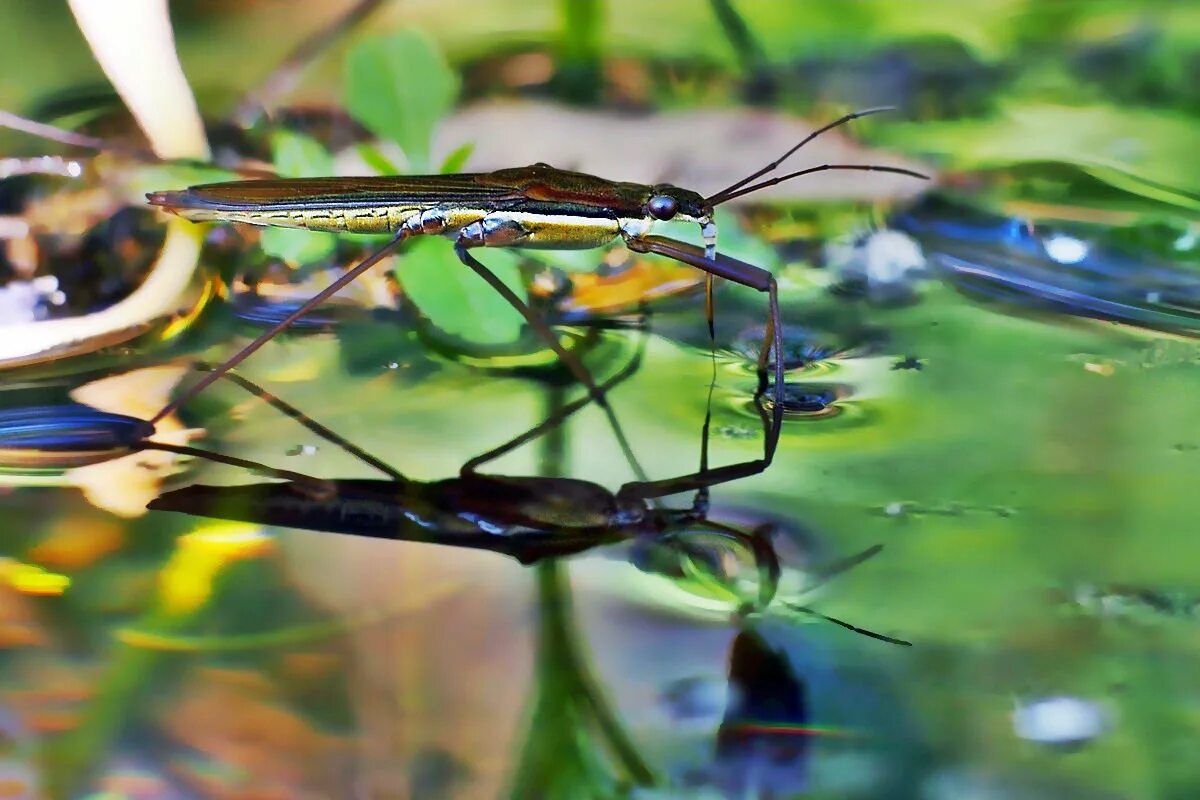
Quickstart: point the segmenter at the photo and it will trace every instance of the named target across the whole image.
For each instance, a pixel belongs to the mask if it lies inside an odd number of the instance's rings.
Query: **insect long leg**
[[[759,608],[768,607],[776,593],[781,573],[781,565],[769,537],[775,526],[768,524],[759,526],[749,533],[708,519],[709,499],[709,487],[715,483],[755,474],[766,468],[761,461],[749,462],[733,467],[745,467],[745,474],[740,470],[733,470],[733,477],[726,477],[727,472],[709,469],[709,440],[711,421],[711,405],[713,385],[710,384],[705,418],[703,422],[699,470],[691,475],[665,481],[628,484],[620,489],[617,496],[622,499],[633,498],[654,501],[664,494],[674,494],[678,482],[698,483],[691,510],[680,513],[678,518],[692,526],[702,527],[749,546],[759,571]],[[681,546],[686,547],[686,540],[669,531],[665,538],[677,540]],[[764,432],[767,428],[767,419],[763,417]]]
[[[806,583],[804,587],[805,592],[811,591],[821,586],[832,579],[846,572],[878,554],[884,547],[880,544],[876,544],[848,557],[844,558],[815,570],[813,579]]]
[[[523,301],[489,269],[472,255],[464,243],[458,240],[455,244],[455,251],[461,261],[483,279],[521,314],[526,321],[546,342],[581,383],[587,388],[590,398],[603,409],[626,458],[632,465],[639,480],[645,480],[646,476],[635,456],[623,431],[604,395],[582,363],[569,351],[565,349],[547,323]]]
[[[768,463],[761,458],[720,467],[708,469],[666,479],[651,481],[639,481],[626,484],[619,489],[617,495],[623,499],[638,500],[648,500],[701,490],[709,487],[760,474],[768,468]]]
[[[548,324],[495,275],[487,266],[471,255],[467,247],[460,242],[455,243],[455,252],[460,260],[482,278],[515,309],[522,315],[525,320],[554,351],[559,358],[587,389],[595,402],[602,406],[607,405],[604,396],[583,364],[570,352],[565,349]]]
[[[220,365],[198,382],[190,387],[162,408],[149,422],[153,425],[172,413],[239,364],[296,321],[335,294],[385,257],[411,234],[407,229],[402,228],[388,242],[354,267],[347,271],[327,287],[319,292]]]
[[[355,458],[387,475],[399,484],[407,483],[408,479],[397,470],[312,418],[297,408],[249,380],[233,372],[225,372],[224,377],[249,392],[323,439],[337,446]],[[144,440],[133,445],[134,450],[159,450],[247,469],[272,477],[308,485],[318,492],[328,492],[330,487],[327,481],[294,471],[272,467],[258,462],[203,449]],[[212,370],[210,365],[201,364],[197,368]]]
[[[773,276],[767,271],[724,255],[719,255],[714,259],[706,257],[702,249],[692,245],[659,236],[630,237],[625,244],[635,252],[651,252],[666,256],[695,267],[705,272],[766,293],[768,297],[769,313],[767,331],[759,359],[759,388],[756,396],[762,396],[767,386],[768,351],[774,348],[774,376],[772,421],[764,446],[764,467],[772,462],[782,427],[784,378],[784,360],[782,348],[782,329],[776,282]]]
[[[319,493],[327,493],[331,486],[327,481],[302,473],[274,467],[250,460],[199,448],[147,440],[143,440],[134,444],[131,449],[135,450],[153,450],[167,452],[187,457],[193,457],[240,468],[270,477],[293,482],[308,486]]]
[[[384,0],[359,0],[356,4],[312,35],[300,42],[257,88],[247,93],[240,102],[231,118],[244,128],[250,128],[297,85],[306,68],[339,37],[362,21],[379,7]]]
[[[711,406],[712,388],[710,384],[709,396],[702,431],[699,469],[695,472],[670,478],[653,481],[642,480],[625,484],[617,492],[619,501],[650,501],[671,495],[695,491],[692,507],[686,514],[690,519],[703,520],[708,510],[709,487],[759,474],[767,468],[769,462],[764,459],[755,459],[715,468],[709,467],[709,443],[711,420]],[[769,433],[771,423],[760,410],[760,418],[763,424],[764,433]],[[736,531],[736,529],[722,527],[722,530]],[[718,524],[705,521],[707,525],[714,526]]]
[[[876,544],[857,553],[824,566],[814,572],[814,578],[804,586],[803,591],[808,592],[855,567],[876,555],[884,548],[881,544]],[[784,607],[790,610],[810,615],[837,625],[852,631],[881,641],[904,646],[911,646],[912,642],[888,636],[848,623],[843,620],[826,615],[807,606],[791,603],[784,603]]]
[[[698,474],[705,474],[709,472],[709,445],[711,422],[711,409],[712,397],[715,386],[715,375],[713,381],[709,385],[705,416],[701,433],[701,445]],[[708,484],[697,489],[692,505],[695,512],[699,514],[708,513],[710,494]]]
[[[292,419],[322,439],[333,444],[363,463],[398,481],[407,481],[405,476],[387,463],[356,445],[277,396],[235,372],[227,372],[224,377],[262,400],[286,416]],[[214,369],[209,365],[200,364],[197,368],[203,370]]]
[[[715,312],[714,301],[715,279],[712,273],[705,273],[705,309],[707,326],[710,340],[710,348],[715,352]]]
[[[128,146],[123,143],[96,138],[19,116],[5,110],[0,110],[0,128],[18,131],[46,140],[97,151],[122,153],[147,162],[161,162],[161,159],[150,150]]]
[[[467,461],[460,470],[460,474],[465,475],[476,473],[483,464],[493,461],[535,439],[564,423],[566,419],[590,403],[592,399],[590,395],[586,395],[561,407],[557,412],[529,430],[494,448]],[[643,333],[633,357],[627,364],[599,385],[600,391],[607,393],[620,383],[632,376],[640,366],[646,348],[647,338],[643,327]],[[641,472],[640,466],[633,461],[635,472]]]

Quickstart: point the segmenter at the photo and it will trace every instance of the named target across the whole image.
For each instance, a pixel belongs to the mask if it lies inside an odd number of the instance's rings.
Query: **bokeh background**
[[[1182,2],[631,0],[105,3],[7,2],[0,42],[0,426],[0,791],[7,797],[178,798],[1194,798],[1200,786],[1193,753],[1200,729],[1197,508],[1200,273],[1200,6]],[[769,470],[712,489],[712,518],[745,530],[768,524],[784,571],[774,603],[750,609],[760,579],[745,548],[696,533],[682,549],[645,536],[528,567],[496,553],[146,512],[156,493],[198,481],[226,485],[258,479],[237,468],[120,449],[126,417],[149,418],[201,363],[224,359],[369,250],[370,241],[169,221],[144,207],[141,193],[266,169],[286,176],[490,170],[542,161],[623,181],[668,182],[710,193],[739,179],[845,111],[895,106],[817,139],[788,164],[883,164],[927,171],[928,183],[890,174],[828,173],[785,183],[720,209],[722,250],[776,274],[785,324],[788,399],[779,452]],[[580,394],[551,353],[437,241],[418,241],[249,360],[242,373],[420,482],[454,478],[465,461],[525,431]],[[715,353],[705,326],[701,275],[615,246],[598,252],[484,253],[484,260],[550,318],[597,376],[614,376],[645,347],[635,372],[611,391],[612,406],[646,474],[656,480],[695,471],[707,413],[714,464],[758,459],[764,431],[752,395],[766,303],[755,291],[719,287]],[[156,436],[327,478],[376,477],[371,470],[235,386],[219,385],[159,424]],[[499,475],[579,477],[613,490],[636,478],[601,411],[589,406],[547,435],[485,467]],[[797,610],[808,607],[912,647],[857,633]],[[864,551],[875,554],[815,589],[831,566]],[[32,120],[89,138],[34,136]]]

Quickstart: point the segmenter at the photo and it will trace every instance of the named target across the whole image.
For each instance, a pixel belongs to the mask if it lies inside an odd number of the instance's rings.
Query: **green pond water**
[[[859,107],[895,100],[897,120],[865,127],[872,149],[928,163],[938,179],[923,195],[867,187],[855,202],[801,193],[722,212],[722,250],[770,269],[779,281],[788,393],[778,450],[769,468],[710,487],[711,521],[765,533],[782,569],[769,604],[749,545],[690,525],[673,545],[650,534],[527,565],[500,553],[144,511],[156,494],[197,483],[224,486],[267,480],[243,468],[187,457],[168,470],[149,451],[117,461],[84,432],[127,430],[102,411],[146,419],[203,362],[218,363],[286,312],[230,279],[264,265],[261,247],[210,231],[201,262],[229,288],[178,329],[0,372],[0,796],[106,798],[1193,798],[1200,792],[1200,512],[1195,489],[1200,467],[1200,205],[1195,87],[1184,77],[1200,56],[1200,18],[1186,5],[983,2],[971,20],[940,2],[900,15],[888,4],[737,4],[753,37],[741,43],[723,4],[662,3],[636,20],[631,5],[590,3],[542,4],[508,26],[500,6],[483,3],[475,21],[492,39],[420,2],[407,18],[446,54],[467,99],[524,92],[498,77],[550,58],[564,66],[538,90],[588,106],[759,107],[829,116],[794,104],[807,92]],[[418,483],[454,479],[469,460],[521,435],[584,394],[535,338],[473,349],[438,327],[480,328],[492,305],[447,310],[412,282],[419,310],[383,311],[359,296],[320,327],[294,330],[269,343],[238,371]],[[594,404],[478,470],[501,476],[578,478],[608,489],[695,473],[707,418],[711,467],[754,462],[764,454],[755,362],[767,308],[762,294],[723,282],[716,295],[716,350],[709,350],[702,291],[650,304],[643,326],[601,324],[605,315],[560,319],[558,331],[600,381],[628,371],[606,396],[638,464],[624,454],[608,417]],[[242,389],[222,380],[168,419],[192,446],[322,479],[380,478],[378,472]],[[214,75],[221,52],[245,50],[245,29],[200,13],[175,20],[189,73]],[[133,259],[106,227],[99,270],[152,260],[162,223],[146,215],[122,221],[145,234]],[[398,276],[462,269],[440,243],[401,255]],[[77,81],[91,69],[77,53],[46,68],[44,91]],[[86,305],[112,286],[85,274],[67,286],[67,301]],[[32,30],[75,33],[69,21],[27,10],[17,17]],[[203,103],[220,107],[231,90],[217,79],[192,77]],[[553,263],[554,254],[501,266],[527,283]],[[328,104],[331,66],[318,64],[303,96]],[[114,376],[119,381],[98,404],[71,392]],[[562,283],[603,257],[569,253]],[[11,182],[4,202],[52,192]],[[554,508],[567,518],[588,510],[577,496]],[[300,172],[329,154],[292,151]],[[640,64],[645,85],[621,78],[621,64]],[[689,507],[691,492],[666,498],[667,508]],[[295,126],[322,139],[321,117]],[[0,91],[17,108],[29,92]]]

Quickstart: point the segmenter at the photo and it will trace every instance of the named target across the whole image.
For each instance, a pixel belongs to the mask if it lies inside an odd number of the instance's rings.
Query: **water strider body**
[[[612,181],[539,163],[492,172],[445,175],[348,177],[239,181],[202,185],[178,192],[159,192],[149,195],[149,201],[195,221],[226,221],[338,233],[449,234],[466,247],[490,246],[559,249],[588,249],[603,246],[619,236],[627,239],[645,236],[654,220],[675,219],[699,223],[710,238],[716,236],[711,207],[699,193],[664,184],[654,186]]]
[[[153,422],[179,407],[280,332],[371,267],[402,241],[416,235],[444,235],[453,239],[456,255],[518,310],[603,407],[607,405],[584,366],[563,348],[547,324],[469,251],[482,247],[590,249],[621,238],[632,251],[664,255],[704,271],[708,278],[708,322],[712,332],[712,277],[721,277],[768,294],[769,313],[759,364],[759,396],[767,389],[768,352],[774,347],[774,420],[765,443],[765,461],[772,460],[782,421],[783,364],[780,316],[775,279],[768,271],[717,253],[717,229],[713,210],[722,203],[798,176],[833,170],[868,170],[926,177],[906,169],[869,165],[826,164],[758,181],[806,143],[830,128],[883,109],[871,109],[847,115],[816,131],[765,167],[711,196],[667,184],[651,185],[613,181],[544,164],[471,174],[236,181],[195,186],[181,191],[154,192],[147,196],[151,203],[195,221],[221,221],[342,233],[391,233],[392,240],[272,327],[159,412]],[[704,248],[651,234],[655,221],[686,220],[699,225]]]

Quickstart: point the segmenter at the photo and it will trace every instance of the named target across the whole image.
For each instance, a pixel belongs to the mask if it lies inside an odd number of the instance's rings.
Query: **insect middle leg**
[[[522,242],[532,238],[533,232],[519,221],[509,217],[489,215],[462,228],[455,239],[455,252],[461,262],[473,270],[522,315],[525,320],[546,342],[564,364],[587,389],[593,400],[603,407],[607,405],[604,396],[583,364],[571,353],[565,349],[548,324],[490,270],[470,253],[469,249],[488,246],[497,247],[519,247]]]
[[[565,404],[555,413],[531,429],[496,447],[471,459],[462,465],[460,472],[463,476],[476,474],[480,466],[495,460],[559,427],[571,416],[593,401],[589,394]],[[639,367],[645,352],[647,340],[644,322],[641,326],[642,334],[636,350],[630,361],[619,370],[600,384],[600,392],[607,393],[633,375]],[[642,481],[646,478],[640,466],[634,458],[629,463]],[[623,435],[618,427],[614,432],[620,439]]]
[[[533,233],[518,221],[510,218],[488,216],[462,228],[455,241],[455,252],[462,263],[470,268],[521,314],[526,321],[551,348],[577,379],[588,391],[589,396],[605,413],[625,456],[641,481],[646,478],[626,437],[602,390],[582,363],[574,354],[564,348],[550,326],[487,267],[470,253],[470,249],[485,246],[517,246]]]

